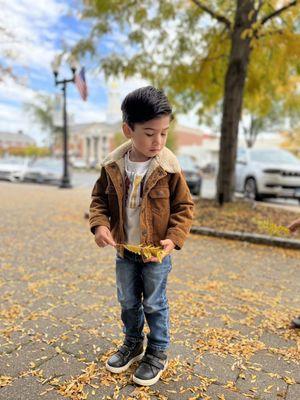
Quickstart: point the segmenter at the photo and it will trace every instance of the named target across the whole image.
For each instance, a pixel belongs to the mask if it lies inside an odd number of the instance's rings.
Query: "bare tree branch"
[[[202,10],[206,12],[212,17],[220,22],[225,24],[228,30],[232,29],[231,28],[231,24],[229,20],[224,16],[212,10],[208,7],[198,0],[192,0],[194,4],[195,4]]]
[[[264,24],[271,19],[279,15],[286,10],[293,6],[297,5],[297,3],[299,4],[298,0],[295,0],[276,10],[263,18],[262,18],[261,22],[262,26]]]

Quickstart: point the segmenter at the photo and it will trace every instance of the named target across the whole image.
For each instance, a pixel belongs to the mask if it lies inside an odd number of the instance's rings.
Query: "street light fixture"
[[[54,73],[55,85],[57,86],[61,85],[63,94],[63,154],[64,164],[62,182],[61,180],[60,188],[71,188],[72,186],[70,181],[68,159],[68,135],[67,114],[66,99],[66,95],[67,83],[75,83],[76,64],[74,59],[70,59],[70,68],[72,72],[72,78],[58,80],[58,71],[60,63],[60,58],[59,56],[54,59],[51,65],[52,65],[53,75]]]

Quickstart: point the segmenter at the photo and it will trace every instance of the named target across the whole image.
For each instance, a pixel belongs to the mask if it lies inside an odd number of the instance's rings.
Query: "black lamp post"
[[[76,68],[74,64],[69,64],[73,75],[71,79],[64,79],[58,80],[58,69],[59,65],[54,61],[52,64],[53,72],[55,80],[55,85],[57,86],[61,85],[63,94],[63,152],[64,162],[63,175],[61,183],[59,187],[62,188],[71,188],[72,186],[70,180],[69,172],[68,157],[68,135],[67,114],[66,99],[66,95],[67,83],[75,83],[75,76]]]

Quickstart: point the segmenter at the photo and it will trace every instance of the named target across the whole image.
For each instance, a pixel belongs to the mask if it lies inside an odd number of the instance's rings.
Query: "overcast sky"
[[[14,56],[13,65],[16,74],[22,77],[21,82],[16,82],[12,79],[5,78],[0,83],[0,130],[14,132],[20,130],[32,136],[41,144],[45,136],[40,127],[33,123],[23,109],[24,102],[33,102],[38,93],[54,94],[60,91],[54,85],[51,63],[56,54],[61,50],[63,45],[72,45],[82,38],[89,27],[77,18],[74,12],[70,13],[70,7],[74,10],[73,0],[64,1],[54,0],[41,0],[33,2],[32,0],[12,0],[8,2],[4,0],[0,0],[1,13],[0,18],[0,26],[6,29],[7,34],[2,36],[0,43],[0,51],[1,63],[6,62],[5,54],[8,50]],[[86,62],[87,79],[89,90],[89,98],[87,102],[82,102],[74,85],[68,85],[68,108],[76,123],[102,121],[106,118],[108,86],[102,74],[93,72],[92,65]],[[149,83],[136,79],[131,79],[125,82],[118,81],[118,86],[120,94],[120,102],[129,91]],[[197,119],[192,113],[188,116],[180,116],[179,121],[183,124],[193,127],[197,125]],[[64,78],[71,74],[68,65],[63,65],[60,71]],[[110,47],[111,43],[108,37],[102,44],[104,51]]]

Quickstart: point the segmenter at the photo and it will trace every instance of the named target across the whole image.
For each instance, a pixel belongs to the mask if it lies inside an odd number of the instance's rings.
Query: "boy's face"
[[[127,138],[131,138],[136,155],[146,160],[155,156],[162,150],[166,143],[169,125],[170,125],[170,116],[164,116],[141,123],[135,123],[133,129],[125,123],[123,125],[123,132]]]

